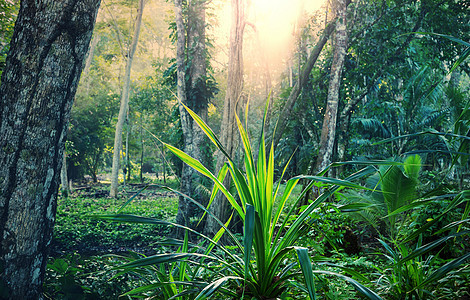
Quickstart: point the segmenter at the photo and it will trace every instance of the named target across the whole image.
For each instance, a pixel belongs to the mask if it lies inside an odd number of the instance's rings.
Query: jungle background
[[[68,129],[52,249],[43,294],[49,299],[120,299],[137,297],[149,299],[198,299],[211,296],[217,299],[306,299],[352,299],[360,297],[392,299],[470,299],[468,212],[470,116],[469,101],[470,4],[463,0],[280,1],[221,1],[107,0],[102,2],[75,98]],[[237,246],[237,240],[246,246],[249,203],[234,174],[243,174],[249,182],[251,155],[254,173],[278,187],[281,200],[272,199],[272,210],[279,210],[279,218],[265,226],[287,236],[299,217],[304,221],[294,246],[308,249],[313,266],[311,283],[306,275],[301,251],[290,247],[272,273],[265,279],[226,267],[232,258],[224,249],[242,252],[245,264],[260,267],[257,239],[251,261]],[[1,1],[0,72],[3,68],[20,2],[7,0]],[[241,215],[226,194],[213,192],[215,179],[195,171],[197,164],[186,157],[200,161],[215,178],[229,169],[231,176],[217,178],[243,207]],[[206,266],[195,253],[212,254],[218,258]],[[203,233],[220,246],[207,246]],[[233,231],[233,240],[219,235]],[[199,129],[202,121],[213,131]],[[261,208],[253,204],[261,219]],[[199,123],[190,112],[200,116]],[[219,138],[215,144],[210,133]],[[179,154],[171,146],[185,151]]]

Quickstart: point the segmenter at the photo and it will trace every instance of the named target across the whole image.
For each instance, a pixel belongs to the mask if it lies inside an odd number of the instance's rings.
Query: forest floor
[[[128,275],[117,277],[116,267],[128,262],[130,258],[142,257],[160,253],[174,252],[177,248],[166,239],[173,236],[173,229],[166,226],[157,225],[121,223],[99,219],[98,216],[121,213],[174,222],[178,207],[178,198],[176,194],[163,189],[156,184],[146,188],[146,184],[134,182],[128,183],[125,188],[121,187],[118,199],[109,197],[109,184],[104,176],[99,178],[104,181],[98,183],[82,182],[75,185],[71,194],[67,197],[59,195],[51,256],[49,260],[46,277],[45,292],[49,299],[61,299],[59,295],[69,295],[72,288],[80,293],[69,299],[88,299],[84,295],[93,299],[119,299],[120,295],[143,284],[140,280]],[[307,247],[322,257],[365,275],[377,284],[372,286],[373,291],[384,293],[390,286],[379,284],[378,276],[395,276],[396,265],[390,263],[382,246],[374,234],[360,223],[337,211],[331,202],[320,205],[311,228],[298,242],[298,246]],[[451,289],[441,291],[438,293],[446,296],[441,299],[469,300],[468,284],[470,276],[468,265],[461,267],[462,277],[444,277]],[[356,299],[357,295],[350,286],[341,281],[329,281],[326,286],[338,287],[338,297],[334,296],[329,299]],[[457,242],[454,246],[445,248],[457,251],[456,257],[469,249]],[[449,261],[443,258],[433,259],[432,270],[436,270]],[[171,181],[164,185],[176,188],[177,182]],[[292,193],[299,195],[301,186]],[[426,268],[420,276],[427,277]],[[281,185],[279,193],[283,192],[285,186]],[[288,201],[287,206],[295,204]],[[155,184],[160,181],[149,181]],[[440,251],[441,257],[444,252]]]
[[[116,213],[128,200],[132,199],[120,213],[155,218],[170,221],[176,217],[178,201],[176,194],[151,186],[142,191],[146,184],[136,183],[131,183],[122,188],[117,199],[109,197],[109,184],[104,183],[81,182],[73,187],[72,192],[68,197],[59,196],[57,212],[53,238],[52,255],[58,256],[74,252],[85,255],[96,255],[108,253],[119,253],[133,251],[148,253],[152,251],[152,245],[171,233],[171,229],[158,226],[119,223],[98,219],[96,216]]]

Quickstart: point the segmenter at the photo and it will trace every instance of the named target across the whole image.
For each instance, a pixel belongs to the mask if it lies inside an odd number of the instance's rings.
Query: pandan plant
[[[211,204],[217,192],[223,193],[244,224],[242,244],[227,227],[230,220],[226,223],[217,220],[222,229],[213,237],[207,237],[190,228],[165,221],[128,215],[109,215],[102,218],[118,221],[173,225],[191,232],[209,243],[200,251],[159,254],[133,261],[119,267],[129,271],[155,264],[172,263],[186,260],[195,266],[190,275],[179,277],[178,285],[189,286],[196,299],[204,299],[217,292],[239,299],[278,299],[287,289],[295,287],[306,291],[311,299],[316,299],[315,277],[322,274],[338,276],[351,284],[360,293],[370,299],[381,299],[378,295],[350,277],[337,273],[313,269],[308,249],[296,246],[298,239],[309,230],[309,216],[318,205],[328,199],[334,192],[343,187],[363,188],[351,181],[371,172],[368,167],[343,180],[322,176],[327,170],[323,171],[319,176],[298,176],[288,180],[283,193],[279,193],[281,180],[274,182],[274,146],[271,142],[269,155],[266,150],[265,137],[263,128],[259,142],[258,162],[254,160],[253,150],[249,137],[238,116],[236,118],[244,152],[244,168],[238,167],[234,161],[227,153],[212,130],[192,111],[186,107],[187,110],[216,147],[225,154],[227,161],[217,176],[212,173],[198,161],[170,144],[165,146],[184,162],[211,180],[214,184],[209,204]],[[316,181],[331,185],[327,189],[304,209],[298,216],[294,217],[297,212],[296,206]],[[300,179],[312,180],[306,189],[295,199],[292,208],[288,209],[286,203]],[[231,193],[222,183],[229,172],[236,190],[236,195]],[[218,243],[223,234],[227,235],[227,239],[234,245],[230,251]],[[175,191],[203,209],[209,217],[215,218],[208,209],[187,196]],[[175,284],[175,282],[155,282],[153,287],[157,288],[163,284]],[[198,277],[201,269],[206,269],[206,278]],[[355,271],[353,276],[366,279]],[[188,291],[184,291],[174,297],[186,295]],[[305,282],[305,286],[299,285],[299,280]],[[193,281],[199,284],[191,284],[187,281]],[[196,293],[193,287],[199,287]],[[147,289],[150,285],[139,289]],[[231,286],[239,287],[231,290]],[[283,176],[287,167],[282,171]],[[212,272],[209,277],[207,272]]]

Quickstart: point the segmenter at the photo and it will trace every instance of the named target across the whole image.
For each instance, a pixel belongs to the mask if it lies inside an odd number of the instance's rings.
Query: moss
[[[3,152],[9,154],[14,153],[15,149],[12,145],[8,144],[7,145],[2,147]]]
[[[28,161],[30,159],[31,155],[30,151],[28,150],[22,150],[20,154],[20,158],[24,161]]]

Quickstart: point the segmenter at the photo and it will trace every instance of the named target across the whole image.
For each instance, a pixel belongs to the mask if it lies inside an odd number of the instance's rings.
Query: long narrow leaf
[[[217,179],[219,182],[223,182],[225,178],[228,171],[228,168],[227,164],[224,164],[218,174]],[[217,184],[214,184],[209,201],[207,205],[207,208],[209,208],[214,200],[216,196],[219,189]],[[205,216],[206,212],[206,210],[204,210],[204,212],[198,224],[202,221]]]
[[[207,124],[193,111],[188,107],[183,104],[182,104],[187,111],[188,111],[191,116],[196,122],[204,132],[206,135],[222,153],[230,160],[231,160],[230,156],[228,155],[220,141],[219,141],[217,137]]]
[[[241,280],[241,278],[240,277],[230,276],[226,276],[215,281],[206,286],[198,295],[195,299],[195,300],[204,299],[210,296],[215,292],[221,288],[228,280]]]
[[[186,195],[176,190],[172,189],[168,187],[161,187],[164,189],[170,191],[183,197],[197,206],[206,213],[218,223],[225,231],[230,236],[232,240],[238,247],[241,251],[242,248],[238,240],[222,221],[220,221],[217,217],[201,204],[197,201]]]
[[[347,180],[344,180],[340,179],[321,176],[305,175],[302,175],[294,177],[294,179],[302,179],[313,180],[319,182],[336,185],[338,186],[351,188],[358,189],[370,190],[370,189],[354,183]]]
[[[242,209],[231,194],[219,180],[206,168],[198,161],[177,148],[167,144],[164,144],[167,148],[187,164],[191,167],[205,176],[211,179],[218,187],[223,193],[234,208],[239,213],[240,217],[244,218],[244,214]]]
[[[306,248],[302,248],[298,247],[296,250],[298,258],[306,284],[306,285],[310,299],[315,300],[316,298],[316,290],[314,280],[311,263],[308,253],[308,251]]]
[[[251,205],[247,205],[246,210],[246,214],[244,228],[244,252],[245,274],[245,278],[244,276],[245,282],[248,277],[249,266],[251,265],[251,252],[252,248],[254,231],[255,227],[255,208]]]
[[[451,271],[467,261],[470,257],[470,253],[468,253],[458,258],[453,260],[447,263],[443,266],[438,269],[434,272],[428,277],[419,285],[416,287],[419,288],[425,286],[430,283],[435,282],[440,279],[442,278]]]
[[[147,185],[140,190],[131,197],[118,209],[116,213],[121,213],[122,210],[134,199],[143,191],[147,189],[147,188],[151,186],[149,184]]]
[[[214,240],[193,229],[180,224],[175,223],[146,217],[142,217],[133,215],[120,214],[116,214],[112,215],[94,215],[89,217],[119,222],[131,223],[146,224],[161,225],[172,226],[186,230],[206,240],[217,247],[226,254],[235,262],[241,267],[243,265],[241,260],[236,256],[229,251],[224,247],[217,244]],[[240,249],[243,248],[239,245]]]
[[[402,263],[423,255],[427,253],[431,250],[444,243],[448,240],[463,235],[469,235],[470,231],[465,231],[458,233],[449,235],[441,238],[437,240],[422,246],[416,249],[411,253],[407,256],[400,260],[398,263]]]

